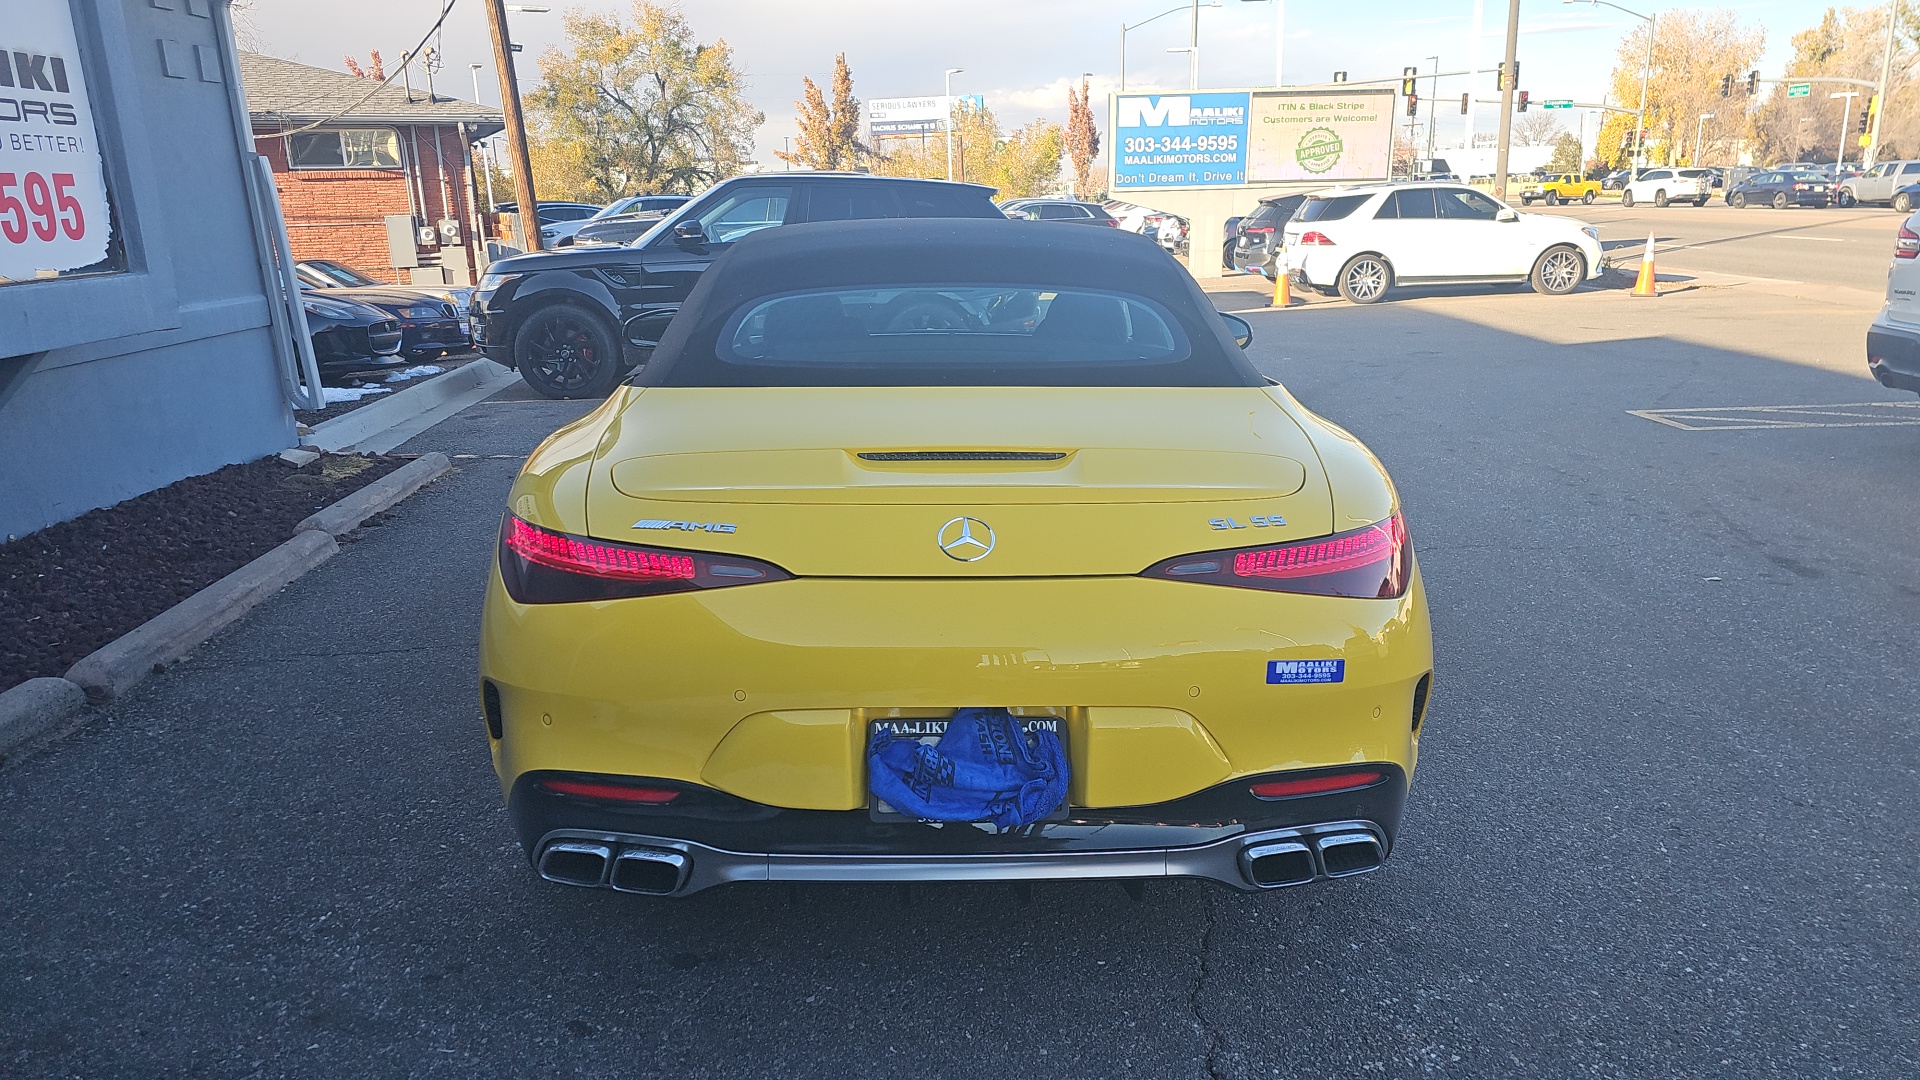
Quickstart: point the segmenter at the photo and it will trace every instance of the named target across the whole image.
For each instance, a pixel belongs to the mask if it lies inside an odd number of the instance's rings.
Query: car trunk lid
[[[1065,576],[1131,574],[1172,555],[1330,533],[1331,501],[1324,472],[1302,429],[1261,388],[802,388],[651,388],[634,392],[610,428],[588,489],[588,526],[599,537],[661,546],[723,551],[768,560],[802,576]]]

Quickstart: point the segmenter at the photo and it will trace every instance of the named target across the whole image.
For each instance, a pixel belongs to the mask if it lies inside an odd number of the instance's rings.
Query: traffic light
[[[1732,89],[1734,78],[1730,73],[1722,77],[1720,88],[1720,96],[1724,97],[1730,97]]]
[[[1332,82],[1337,83],[1343,83],[1348,81],[1348,72],[1343,70],[1341,71],[1335,71],[1333,74]]]
[[[1750,72],[1747,77],[1746,84],[1747,94],[1750,96],[1757,94],[1760,78],[1760,73],[1756,70]]]
[[[1529,92],[1522,90],[1517,94],[1517,111],[1524,113],[1529,109]]]
[[[1419,99],[1417,94],[1409,93],[1406,97],[1406,116],[1411,117],[1417,116],[1418,111]]]
[[[1461,93],[1460,111],[1462,115],[1467,115],[1470,111],[1470,93]]]
[[[1868,133],[1871,125],[1871,112],[1867,110],[1863,110],[1858,118],[1857,125],[1857,133],[1864,135]]]
[[[1507,87],[1505,70],[1506,66],[1504,62],[1499,62],[1497,66],[1496,85],[1495,90],[1504,91]]]
[[[1496,89],[1504,91],[1518,86],[1520,66],[1519,61],[1514,61],[1511,72],[1508,71],[1506,62],[1500,62],[1497,66],[1497,74]]]
[[[1415,95],[1416,89],[1417,69],[1411,66],[1403,68],[1402,94],[1411,97]]]

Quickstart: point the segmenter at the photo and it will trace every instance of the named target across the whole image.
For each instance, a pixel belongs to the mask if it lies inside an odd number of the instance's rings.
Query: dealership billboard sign
[[[1394,96],[1391,88],[1340,91],[1232,91],[1155,95],[1115,95],[1113,109],[1113,185],[1115,189],[1224,186],[1293,181],[1341,182],[1387,178],[1390,166]]]
[[[944,95],[914,98],[877,99],[867,102],[870,135],[876,137],[929,134],[942,131],[951,114],[953,99]]]
[[[7,0],[6,17],[0,20],[0,283],[32,280],[92,266],[107,258],[111,224],[100,147],[88,94],[69,0]]]

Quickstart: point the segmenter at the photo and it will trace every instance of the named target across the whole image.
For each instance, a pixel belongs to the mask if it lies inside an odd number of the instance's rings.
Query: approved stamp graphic
[[[1317,127],[1309,130],[1301,136],[1295,151],[1296,160],[1306,171],[1317,174],[1326,172],[1337,164],[1345,147],[1338,134],[1329,128]]]

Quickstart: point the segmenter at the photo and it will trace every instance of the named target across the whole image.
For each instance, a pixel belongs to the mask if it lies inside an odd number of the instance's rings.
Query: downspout
[[[227,2],[212,3],[213,23],[227,74],[225,81],[230,117],[243,170],[241,177],[267,304],[273,353],[287,402],[294,409],[319,409],[325,407],[321,382],[279,203],[269,161],[256,151],[251,122],[239,76],[236,39]]]
[[[463,194],[469,211],[470,231],[468,246],[471,279],[476,283],[483,270],[480,245],[485,243],[479,207],[478,188],[478,179],[475,174],[473,148],[469,139],[467,126],[463,120],[456,128],[461,141],[465,190]]]

